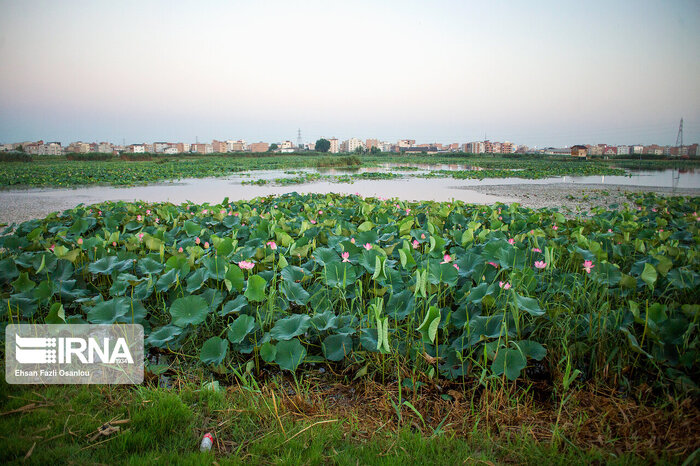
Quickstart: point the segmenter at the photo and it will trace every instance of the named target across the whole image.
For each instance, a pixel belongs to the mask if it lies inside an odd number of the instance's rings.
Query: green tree
[[[319,152],[328,152],[330,148],[330,143],[331,142],[326,139],[322,138],[318,140],[317,139],[315,146],[315,150]]]
[[[378,147],[375,146],[370,149],[370,154],[375,155],[373,154],[377,154],[381,152],[381,149]]]
[[[268,151],[271,152],[277,150],[279,148],[278,144],[274,143],[270,145]]]
[[[363,154],[365,153],[365,149],[363,147],[359,147],[359,146],[354,150],[354,154]]]

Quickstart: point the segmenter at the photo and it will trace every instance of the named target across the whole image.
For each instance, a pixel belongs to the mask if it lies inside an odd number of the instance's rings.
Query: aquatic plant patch
[[[644,383],[662,390],[696,392],[698,381],[698,319],[700,308],[700,198],[632,196],[625,205],[597,209],[574,218],[566,218],[556,209],[529,209],[514,205],[479,206],[455,202],[417,202],[335,195],[300,195],[296,193],[232,203],[226,199],[218,205],[112,202],[77,208],[9,227],[0,236],[0,287],[5,321],[52,323],[139,323],[145,327],[147,352],[188,354],[218,373],[257,370],[266,365],[290,372],[321,361],[360,374],[380,374],[396,364],[426,376],[459,380],[526,380],[543,373],[552,380],[570,366],[567,378],[629,389]]]

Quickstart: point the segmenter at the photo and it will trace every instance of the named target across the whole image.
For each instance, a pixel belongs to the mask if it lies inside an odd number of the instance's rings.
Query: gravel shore
[[[519,203],[523,206],[537,209],[545,207],[563,207],[575,211],[587,211],[596,206],[608,207],[613,204],[621,205],[629,201],[626,194],[633,193],[647,193],[651,192],[665,196],[686,196],[693,197],[700,196],[700,186],[696,189],[680,188],[675,189],[660,187],[626,186],[620,185],[556,183],[557,184],[501,185],[469,186],[461,189],[467,189],[490,195],[501,196],[505,198],[517,198]]]

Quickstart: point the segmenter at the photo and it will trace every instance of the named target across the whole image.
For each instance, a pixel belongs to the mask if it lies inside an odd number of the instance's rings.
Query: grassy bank
[[[302,376],[298,382],[277,378],[259,386],[248,383],[226,387],[193,382],[193,378],[174,379],[172,388],[159,388],[152,384],[139,387],[64,386],[28,387],[0,385],[0,459],[3,463],[140,464],[269,464],[459,464],[641,464],[692,461],[693,431],[698,412],[687,403],[661,409],[641,407],[632,402],[581,392],[575,393],[568,408],[561,413],[525,397],[475,395],[446,402],[432,393],[435,387],[405,392],[417,408],[396,410],[392,401],[400,396],[395,386],[378,386],[374,384],[330,385],[327,380]],[[205,432],[213,434],[214,444],[211,452],[199,453],[199,444]]]

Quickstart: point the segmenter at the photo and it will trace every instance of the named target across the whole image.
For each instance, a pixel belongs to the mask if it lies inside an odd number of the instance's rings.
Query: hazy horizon
[[[684,117],[684,143],[700,142],[700,2],[685,0],[669,3],[647,1],[587,2],[512,2],[497,5],[481,2],[320,2],[178,2],[0,1],[0,143],[37,140],[69,142],[79,140],[135,143],[159,141],[206,142],[217,139],[277,142],[286,139],[295,141],[298,127],[306,143],[322,137],[373,138],[393,142],[407,137],[422,142],[460,143],[485,139],[542,147],[589,143],[674,145],[680,118]]]

